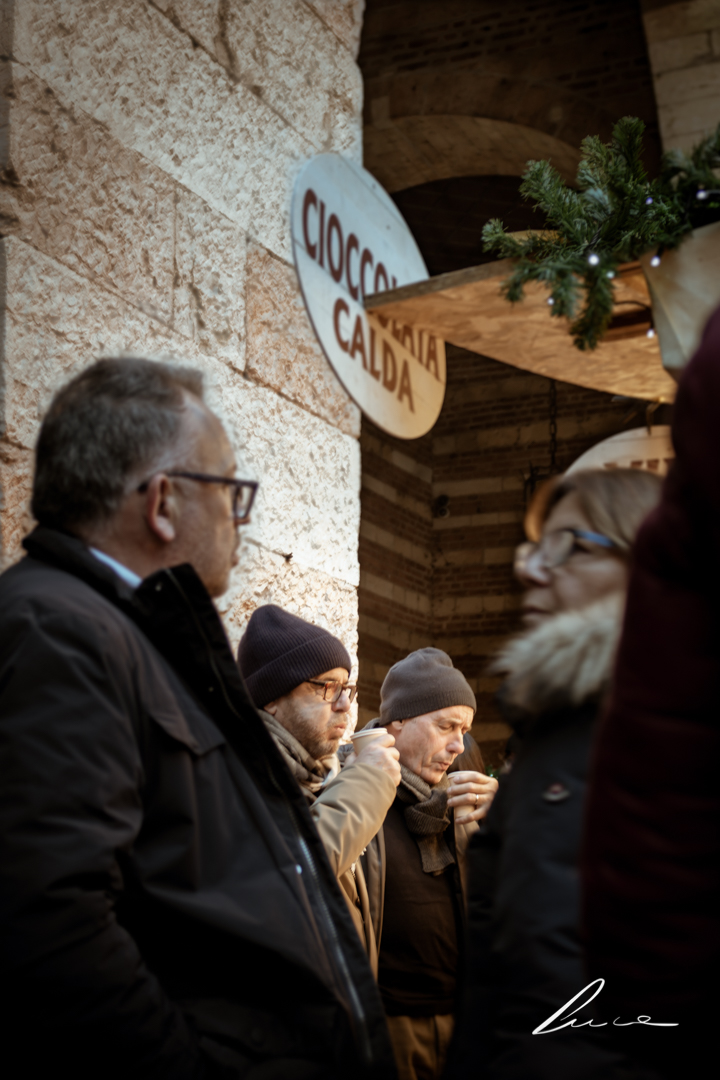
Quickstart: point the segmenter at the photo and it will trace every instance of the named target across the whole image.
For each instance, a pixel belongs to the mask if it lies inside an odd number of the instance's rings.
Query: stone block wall
[[[362,82],[356,62],[363,0],[6,0],[2,5],[2,172],[0,186],[3,312],[0,400],[0,484],[3,563],[19,557],[21,537],[31,524],[27,510],[33,447],[40,418],[58,386],[97,357],[121,353],[180,358],[204,370],[210,403],[223,417],[238,452],[240,473],[261,480],[254,522],[243,531],[242,562],[221,605],[233,638],[237,639],[255,605],[275,601],[334,630],[356,651],[361,418],[323,358],[305,314],[292,265],[288,212],[294,176],[307,157],[332,150],[361,161]]]
[[[676,149],[688,150],[703,137],[713,131],[720,121],[720,4],[715,0],[685,0],[678,2],[663,0],[643,0],[643,17],[654,81],[661,137],[665,150]]]

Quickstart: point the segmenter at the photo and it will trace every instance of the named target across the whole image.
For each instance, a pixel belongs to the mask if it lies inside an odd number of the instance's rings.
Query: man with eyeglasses
[[[100,360],[65,385],[50,404],[37,441],[32,507],[38,525],[24,541],[27,556],[0,577],[0,839],[0,952],[3,970],[5,1054],[25,1076],[71,1073],[77,1080],[163,1077],[184,1080],[278,1077],[288,1080],[394,1077],[391,1053],[376,983],[302,796],[245,689],[212,599],[224,593],[237,558],[238,526],[248,521],[257,483],[235,478],[235,455],[222,425],[203,400],[202,373],[175,365],[128,358]]]
[[[338,878],[359,936],[367,951],[373,972],[377,973],[378,953],[367,887],[359,859],[366,847],[381,829],[387,813],[394,800],[401,773],[393,737],[389,733],[366,741],[364,747],[340,760],[337,753],[347,728],[348,715],[357,687],[347,681],[353,664],[342,642],[327,631],[275,605],[263,605],[252,614],[238,649],[238,664],[269,731],[307,799],[331,865]]]

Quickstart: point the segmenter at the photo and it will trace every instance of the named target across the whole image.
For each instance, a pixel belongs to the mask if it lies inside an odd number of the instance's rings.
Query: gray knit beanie
[[[268,604],[257,608],[251,617],[238,648],[237,661],[253,701],[260,708],[290,692],[302,683],[336,667],[351,671],[352,661],[342,642],[326,630],[286,611],[277,605]]]
[[[454,666],[450,657],[439,649],[428,647],[414,651],[391,667],[386,676],[381,689],[380,720],[385,725],[394,720],[409,719],[452,706],[468,705],[476,712],[476,701],[474,693],[462,673]]]

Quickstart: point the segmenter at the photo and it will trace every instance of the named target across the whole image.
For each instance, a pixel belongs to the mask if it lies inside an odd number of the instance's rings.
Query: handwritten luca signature
[[[599,978],[589,984],[573,997],[553,1014],[534,1029],[532,1034],[536,1035],[556,1032],[568,1027],[578,1027],[588,1026],[594,1028],[607,1026],[609,1022],[604,1022],[589,1020],[578,1022],[575,1014],[596,998],[605,985],[605,979]],[[622,1022],[617,1018],[612,1022],[612,1026],[623,1027],[639,1024],[647,1026],[660,1027],[677,1027],[679,1023],[670,1023],[652,1022],[650,1016],[640,1015],[634,1020]],[[591,991],[590,996],[585,997]]]

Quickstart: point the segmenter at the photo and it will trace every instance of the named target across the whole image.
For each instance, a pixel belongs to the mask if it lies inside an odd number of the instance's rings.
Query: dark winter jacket
[[[667,1075],[704,1075],[703,1056],[715,1052],[720,964],[720,502],[720,309],[708,321],[701,346],[682,377],[674,409],[673,434],[676,460],[665,483],[661,502],[642,527],[637,540],[612,699],[600,731],[591,778],[584,856],[584,915],[591,973],[608,980],[604,993],[615,1014],[629,1020],[641,1013],[657,1021],[680,1023],[676,1032],[634,1028],[636,1052],[659,1065]]]
[[[394,1076],[383,1011],[370,969],[300,791],[246,693],[214,606],[191,566],[157,572],[133,592],[75,538],[39,528],[26,540],[27,557],[0,577],[0,831],[0,946],[2,954],[4,1059],[21,1063],[17,1076],[68,1075],[77,1078],[151,1077],[172,1080],[209,1076],[276,1078]]]
[[[622,600],[620,596],[580,611],[559,615],[512,642],[501,659],[501,667],[508,676],[501,693],[501,705],[518,735],[520,748],[509,773],[501,778],[499,790],[484,824],[471,842],[468,857],[468,974],[448,1076],[512,1080],[602,1080],[616,1076],[621,1061],[611,1030],[580,1028],[533,1035],[533,1031],[587,985],[579,934],[579,852],[587,771],[600,698],[608,682],[620,627]],[[578,1021],[599,1017],[595,1002],[581,1011]]]

